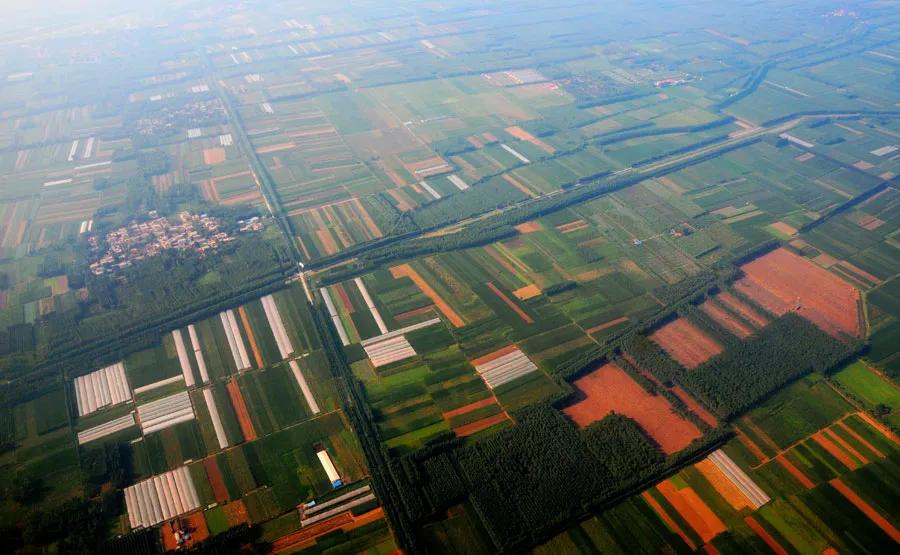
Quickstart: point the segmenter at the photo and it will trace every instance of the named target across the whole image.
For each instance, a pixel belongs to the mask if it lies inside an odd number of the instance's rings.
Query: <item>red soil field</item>
[[[900,446],[900,440],[893,432],[877,421],[869,414],[861,411],[862,412],[855,413],[868,424],[877,430],[894,443]]]
[[[780,464],[807,489],[811,489],[815,487],[814,482],[809,478],[798,468],[781,454],[774,459]]]
[[[533,198],[537,196],[534,192],[512,176],[508,174],[503,174],[503,179],[520,191],[528,196]]]
[[[690,369],[698,366],[724,350],[721,346],[702,332],[685,318],[678,318],[666,324],[649,335],[649,339],[657,344],[673,358],[685,367]]]
[[[404,312],[396,315],[395,319],[399,321],[404,321],[415,317],[423,314],[430,313],[435,309],[434,305],[428,305],[423,307]]]
[[[227,521],[230,526],[237,526],[244,523],[249,524],[250,520],[244,502],[240,499],[224,505],[223,508]]]
[[[750,501],[741,491],[716,465],[711,459],[707,458],[695,463],[694,468],[698,470],[723,499],[729,503],[735,510],[739,511],[744,508],[752,508]]]
[[[727,330],[736,336],[743,339],[751,335],[754,331],[749,326],[734,316],[713,300],[707,299],[698,307],[713,320]]]
[[[543,227],[540,222],[534,221],[530,221],[514,226],[517,231],[524,234],[540,231],[544,228]]]
[[[497,414],[489,416],[477,421],[457,427],[453,429],[454,433],[459,437],[465,437],[486,429],[505,421],[509,419],[508,414],[504,411]]]
[[[850,457],[833,442],[820,431],[812,435],[813,440],[829,453],[837,459],[849,469],[854,470],[859,466],[857,462]]]
[[[862,445],[878,458],[885,458],[885,455],[852,429],[842,420],[836,424],[839,426],[849,435]]]
[[[228,498],[228,494],[221,471],[215,459],[216,458],[208,458],[203,460],[203,466],[206,471],[210,485],[214,494],[215,500],[220,503],[226,502]]]
[[[824,435],[835,443],[845,451],[861,462],[862,466],[870,462],[867,457],[862,454],[842,438],[836,434],[830,429],[823,430]]]
[[[394,278],[407,277],[411,279],[424,295],[430,299],[438,309],[450,322],[455,327],[461,327],[465,325],[463,318],[445,301],[440,296],[409,264],[401,264],[390,269],[391,274]]]
[[[226,153],[225,149],[220,147],[205,149],[203,151],[204,164],[209,165],[214,165],[219,164],[225,161],[226,157]]]
[[[490,396],[485,398],[462,406],[443,413],[442,415],[444,419],[448,420],[451,418],[465,414],[473,411],[496,403],[496,399],[492,396]]]
[[[353,314],[355,310],[347,292],[342,283],[334,284],[334,290],[337,294],[344,308],[349,314]]]
[[[616,325],[624,322],[628,320],[628,318],[624,316],[611,320],[584,330],[589,335]]]
[[[896,542],[900,544],[900,531],[891,524],[886,517],[882,516],[875,508],[870,505],[839,479],[835,477],[829,483],[880,528]]]
[[[552,146],[535,137],[531,134],[518,126],[514,126],[505,128],[505,131],[515,138],[521,140],[528,142],[550,154],[554,154],[555,150]]]
[[[614,363],[607,363],[588,374],[574,381],[573,385],[582,393],[583,398],[562,410],[564,414],[574,421],[579,427],[583,427],[606,416],[612,411],[634,419],[659,445],[667,455],[680,451],[693,441],[701,436],[700,430],[692,423],[683,419],[673,411],[665,397],[651,395],[638,384],[625,372]]]
[[[248,316],[245,309],[242,305],[238,310],[244,330],[246,334],[258,368],[262,368],[265,366],[254,334],[251,328]]]
[[[532,325],[535,321],[501,291],[491,282],[487,282],[487,287],[496,295],[512,310],[525,322]]]
[[[705,544],[727,529],[725,525],[703,501],[692,488],[686,487],[678,490],[670,480],[666,480],[657,485],[657,489],[701,538]]]
[[[243,435],[246,441],[250,441],[256,439],[257,437],[250,415],[237,383],[233,378],[226,383],[226,388],[233,406]]]
[[[744,520],[747,525],[778,555],[788,555],[788,552],[782,547],[778,541],[774,538],[751,516],[747,516]]]
[[[178,518],[181,527],[190,531],[191,539],[183,544],[181,549],[188,549],[209,537],[209,531],[202,511],[197,511]],[[167,551],[175,550],[177,546],[175,537],[170,528],[167,524],[163,524],[160,528],[160,532],[164,548]]]
[[[645,500],[664,522],[668,528],[681,537],[684,542],[689,546],[691,550],[696,550],[696,546],[690,538],[671,517],[667,514],[662,506],[646,491],[642,493],[642,498]]]
[[[310,544],[318,537],[337,529],[347,532],[385,517],[383,507],[379,507],[355,517],[348,511],[326,520],[306,527],[274,541],[271,547],[272,554],[300,548],[303,544]]]
[[[727,292],[723,292],[715,296],[715,299],[723,305],[729,308],[738,314],[746,320],[758,328],[765,327],[769,322],[768,318],[761,314],[745,303],[740,300],[732,294]]]
[[[744,433],[735,426],[735,432],[738,439],[758,460],[760,464],[767,462],[769,459],[761,449]]]
[[[828,333],[838,338],[843,334],[858,338],[860,331],[858,305],[860,298],[859,290],[814,263],[783,248],[779,248],[746,264],[741,268],[745,275],[735,283],[736,288],[773,314],[782,315],[793,310]]]
[[[634,358],[629,353],[624,353],[623,358],[629,363],[643,376],[660,388],[667,389],[682,401],[688,409],[712,427],[716,427],[718,424],[716,417],[710,413],[688,394],[682,387],[677,385],[669,389],[652,374],[639,366]]]

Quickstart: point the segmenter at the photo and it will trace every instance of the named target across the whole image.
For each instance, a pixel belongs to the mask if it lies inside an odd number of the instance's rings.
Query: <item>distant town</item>
[[[223,244],[234,241],[235,237],[220,229],[220,224],[217,219],[206,214],[196,214],[186,211],[179,213],[175,223],[165,216],[159,216],[156,211],[149,211],[150,220],[143,222],[136,222],[111,231],[101,240],[95,235],[88,238],[92,252],[96,257],[89,267],[95,275],[110,273],[129,267],[135,262],[158,254],[165,250],[191,250],[203,256]],[[264,226],[259,217],[238,221],[240,233],[260,231]]]

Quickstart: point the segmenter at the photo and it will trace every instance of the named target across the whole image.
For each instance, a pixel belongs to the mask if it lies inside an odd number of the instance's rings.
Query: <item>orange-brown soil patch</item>
[[[784,468],[806,488],[811,489],[815,487],[815,483],[790,461],[782,455],[777,456],[775,460]]]
[[[536,221],[530,221],[514,226],[516,230],[523,234],[535,232],[543,230],[543,227],[540,222]]]
[[[522,192],[528,196],[533,198],[538,195],[534,192],[512,176],[508,174],[503,174],[503,179]]]
[[[865,280],[873,285],[878,285],[882,283],[882,280],[870,273],[847,261],[842,261],[837,264],[843,269],[850,272],[856,276]]]
[[[702,547],[704,551],[707,555],[720,555],[720,552],[711,544],[706,543]]]
[[[675,509],[684,520],[693,528],[705,543],[726,530],[725,525],[703,501],[692,488],[686,487],[678,490],[670,480],[666,480],[657,485],[657,489]]]
[[[220,469],[215,458],[207,458],[203,460],[203,465],[216,501],[220,503],[227,501],[228,497],[228,492]]]
[[[514,276],[518,276],[518,272],[513,267],[506,259],[491,246],[485,246],[484,249],[487,254],[492,258],[509,273]],[[491,272],[495,275],[496,275],[496,272]]]
[[[353,519],[351,512],[347,511],[325,520],[305,527],[300,530],[282,537],[271,543],[271,553],[278,553],[295,549],[306,543],[314,541],[316,537],[326,534],[343,526],[352,523]]]
[[[401,187],[405,185],[405,182],[394,169],[382,165],[382,167],[385,173],[389,178],[396,186]]]
[[[758,328],[766,326],[769,322],[768,318],[758,312],[747,304],[740,300],[731,293],[727,292],[722,292],[715,296],[716,300],[729,308],[738,314]]]
[[[739,511],[744,508],[752,508],[751,503],[736,485],[709,459],[705,459],[695,464],[695,467],[713,487],[719,495],[729,503],[735,510]]]
[[[402,264],[389,269],[394,278],[406,277],[410,278],[423,294],[431,300],[450,322],[455,327],[461,327],[465,325],[464,319],[445,301],[440,296],[409,264]]]
[[[235,378],[233,378],[226,383],[227,390],[238,420],[239,426],[246,441],[255,440],[257,436],[247,407]]]
[[[708,299],[700,305],[700,309],[716,322],[733,334],[741,338],[745,338],[753,333],[754,330],[734,316],[713,300]]]
[[[649,335],[649,339],[657,344],[673,358],[687,368],[694,368],[723,351],[721,346],[686,319],[679,317],[663,326]]]
[[[486,132],[481,135],[488,143],[495,143],[499,141],[499,139],[493,134],[489,132]]]
[[[423,314],[433,312],[434,308],[434,305],[428,305],[423,307],[404,312],[396,315],[395,318],[396,320],[401,321],[407,320]]]
[[[885,458],[885,454],[875,447],[851,428],[842,420],[841,420],[836,423],[845,432],[852,437],[874,455],[879,458]]]
[[[483,399],[476,401],[470,403],[443,413],[442,415],[445,420],[458,416],[463,415],[478,409],[489,406],[497,402],[493,396],[490,396]]]
[[[260,193],[256,190],[250,191],[229,197],[221,201],[221,204],[228,206],[234,205],[251,203],[260,199]]]
[[[845,452],[821,431],[819,431],[812,435],[812,439],[830,454],[851,470],[858,468],[859,464],[854,460]]]
[[[860,497],[850,488],[843,482],[839,478],[831,479],[829,483],[863,513],[874,523],[892,538],[895,543],[900,543],[900,531],[890,523],[888,519],[880,514],[877,510]]]
[[[769,226],[774,230],[788,236],[796,235],[798,231],[797,229],[782,221],[779,221],[774,223]]]
[[[501,423],[509,419],[508,415],[504,410],[502,412],[489,416],[477,421],[454,428],[453,431],[458,437],[466,437]]]
[[[409,211],[413,209],[413,205],[408,197],[402,193],[402,191],[398,189],[390,189],[386,191],[397,203],[397,209],[401,211]]]
[[[774,551],[777,555],[788,555],[788,553],[780,543],[773,537],[751,516],[747,516],[744,520],[747,525]]]
[[[502,348],[482,356],[475,358],[470,361],[473,366],[476,367],[486,364],[513,352],[518,350],[518,346],[513,343]]]
[[[484,144],[475,136],[470,136],[466,137],[466,139],[469,143],[473,145],[476,149],[480,149],[483,148]]]
[[[895,444],[900,445],[897,435],[883,425],[866,412],[858,412],[857,415],[872,427],[876,429]]]
[[[334,289],[338,295],[339,298],[346,312],[351,314],[355,312],[355,309],[342,283],[334,284]]]
[[[218,192],[214,184],[211,180],[202,180],[200,184],[201,190],[205,199],[216,202],[218,202],[220,199]]]
[[[521,140],[528,142],[539,148],[549,154],[554,154],[556,149],[544,142],[518,126],[506,127],[505,131],[515,138]]]
[[[837,435],[832,429],[827,429],[823,431],[824,435],[834,442],[840,447],[842,448],[851,455],[860,461],[862,465],[868,464],[870,462],[868,458],[856,449],[841,437]]]
[[[316,235],[327,255],[331,255],[338,252],[338,248],[333,236],[329,230],[324,228],[320,228],[316,230]]]
[[[491,282],[487,282],[486,284],[488,288],[524,321],[529,324],[533,324],[534,320],[517,305],[498,288]]]
[[[618,318],[596,325],[584,330],[589,335],[609,328],[624,322],[628,321],[628,318],[624,316]]]
[[[794,309],[802,316],[834,336],[839,337],[843,334],[859,337],[860,328],[858,305],[860,298],[859,290],[814,263],[783,248],[779,248],[742,266],[745,275],[735,283],[737,289],[774,314],[782,315]]]
[[[238,310],[244,330],[246,334],[258,368],[262,368],[265,366],[254,334],[251,327],[245,308],[242,305]]]
[[[286,150],[293,149],[296,145],[292,141],[287,143],[281,143],[257,148],[256,151],[257,154],[264,154]]]
[[[535,284],[531,284],[515,290],[513,293],[516,298],[523,301],[539,296],[541,294],[541,290]]]
[[[188,549],[209,537],[209,532],[205,518],[202,511],[199,510],[177,518],[176,530],[179,526],[183,529],[190,532],[191,539],[182,544],[181,549]],[[165,552],[175,550],[177,546],[176,539],[170,528],[167,524],[163,524],[160,528],[160,532]]]
[[[556,228],[560,233],[565,234],[580,230],[590,226],[585,220],[579,219],[567,223],[556,226]]]
[[[857,223],[857,224],[867,230],[871,231],[876,229],[881,226],[886,222],[874,216],[868,215],[864,215]]]
[[[241,499],[223,505],[223,511],[230,526],[237,526],[244,523],[249,524],[250,522],[249,516],[245,504]]]
[[[696,549],[696,545],[686,533],[680,527],[666,512],[662,506],[656,501],[649,492],[646,491],[642,493],[642,497],[665,523],[670,530],[680,536],[685,543],[692,551]]]
[[[606,416],[613,411],[634,419],[660,446],[665,453],[670,454],[680,451],[693,441],[701,436],[700,430],[692,423],[680,417],[673,409],[664,397],[652,395],[635,382],[626,372],[613,363],[608,363],[573,382],[574,387],[580,392],[580,399],[563,409],[563,413],[573,420],[578,426],[583,427]]]
[[[665,176],[657,178],[657,181],[673,192],[677,194],[683,194],[687,191],[675,182],[670,178]]]
[[[214,148],[203,149],[203,154],[204,164],[209,165],[216,165],[222,163],[226,160],[226,152],[224,148],[220,147],[214,147]]]
[[[874,165],[868,162],[863,160],[859,160],[852,165],[855,167],[861,170],[867,170],[871,169],[875,166]]]
[[[747,428],[754,433],[754,435],[762,441],[766,446],[775,451],[779,451],[779,447],[777,443],[761,428],[748,416],[746,416],[741,419],[742,424]]]

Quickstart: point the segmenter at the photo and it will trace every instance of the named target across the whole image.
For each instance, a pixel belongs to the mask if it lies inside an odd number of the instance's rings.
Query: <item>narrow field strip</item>
[[[527,314],[498,288],[491,282],[487,282],[486,284],[488,288],[512,310],[525,322],[532,325],[535,321]]]
[[[82,376],[76,377],[73,383],[76,395],[76,403],[79,416],[85,416],[105,407],[117,405],[132,400],[132,394],[129,388],[125,374],[124,364],[120,362]]]
[[[296,360],[290,360],[289,365],[293,375],[300,388],[304,398],[312,414],[315,415],[320,413],[320,409],[304,376]]]
[[[642,497],[672,532],[680,536],[687,546],[693,551],[697,549],[696,545],[691,539],[672,518],[664,509],[657,500],[652,497],[647,491],[643,491]]]
[[[507,152],[512,155],[520,161],[525,164],[529,164],[532,162],[523,155],[509,146],[505,144],[499,145]]]
[[[323,287],[319,289],[322,296],[329,314],[342,342],[343,346],[347,346],[350,345],[350,341],[341,321],[338,313],[327,288]]]
[[[202,383],[208,383],[210,379],[204,358],[202,353],[201,344],[198,337],[195,326],[192,324],[188,326],[188,330],[191,343],[197,363]]]
[[[173,470],[153,477],[128,487],[124,491],[127,510],[130,524],[132,529],[142,527],[146,528],[196,509],[201,506],[193,480],[186,465]]]
[[[247,407],[235,378],[233,378],[226,383],[226,388],[235,411],[241,431],[246,441],[251,441],[258,438]]]
[[[362,505],[376,499],[374,493],[369,493],[362,496],[351,500],[347,502],[309,518],[301,520],[301,526],[305,527],[343,512],[349,511],[355,507]]]
[[[740,489],[756,510],[767,503],[772,499],[732,460],[723,450],[719,449],[710,454],[709,458],[725,475],[732,483]]]
[[[744,520],[747,525],[752,529],[754,533],[758,536],[778,555],[788,555],[788,551],[774,538],[751,516],[747,516]]]
[[[721,497],[727,501],[732,508],[738,511],[745,508],[752,508],[752,504],[749,499],[712,461],[707,458],[698,462],[694,466],[712,486]]]
[[[468,184],[455,174],[452,174],[446,177],[448,180],[461,191],[465,191],[469,188]]]
[[[408,264],[403,264],[389,268],[393,278],[407,277],[412,280],[422,293],[431,300],[434,305],[439,309],[454,327],[461,327],[465,325],[464,319],[422,278],[420,274]]]
[[[189,388],[195,386],[195,381],[187,351],[181,331],[177,329],[171,332],[174,341],[179,362],[186,386]]]
[[[160,388],[173,383],[185,380],[183,375],[177,375],[172,377],[168,378],[140,387],[134,389],[133,392],[136,396],[137,395],[156,389]]]
[[[195,418],[195,416],[188,392],[183,391],[170,396],[138,406],[137,413],[142,430],[145,435]]]
[[[251,350],[258,368],[263,368],[265,365],[261,354],[247,314],[245,309],[242,305],[238,310],[243,328],[249,341]]]
[[[228,445],[228,439],[221,421],[212,390],[206,387],[203,391],[204,400],[206,404],[219,446],[221,449],[225,449]]]
[[[843,495],[847,500],[855,506],[888,535],[896,543],[900,543],[900,531],[888,521],[888,519],[880,514],[880,512],[870,505],[848,486],[838,478],[830,480],[830,485]]]
[[[688,487],[677,489],[670,480],[665,480],[655,487],[696,533],[705,544],[721,533],[726,531],[725,525],[705,503],[700,498],[692,488]]]
[[[425,181],[424,180],[419,182],[419,185],[429,193],[435,200],[440,200],[441,196],[438,192]]]
[[[231,326],[226,312],[223,312],[219,314],[221,322],[222,323],[229,349],[231,355],[236,369],[240,370],[242,367],[242,361],[240,357]]]
[[[388,329],[384,322],[367,289],[361,278],[354,278],[354,282],[359,290],[365,301],[369,310],[375,321],[381,334],[385,334],[388,333]]]
[[[315,505],[303,509],[303,516],[315,514],[348,500],[358,497],[371,491],[371,486],[366,484],[349,492],[343,494],[328,500],[320,503],[317,501]]]
[[[274,337],[282,359],[286,359],[294,352],[294,348],[284,326],[279,310],[272,294],[264,296],[260,299],[268,322]]]
[[[77,433],[78,444],[81,445],[116,433],[136,425],[134,415],[130,413],[126,415]]]
[[[390,338],[405,334],[438,324],[442,323],[441,318],[435,318],[415,324],[389,332],[383,335],[367,339],[361,342],[361,345],[364,346],[379,342]]]
[[[505,411],[484,418],[455,428],[452,430],[456,435],[458,437],[466,437],[489,428],[506,421],[510,419],[508,415]]]
[[[774,459],[783,467],[807,489],[811,489],[815,487],[815,483],[798,468],[785,457],[782,453]]]

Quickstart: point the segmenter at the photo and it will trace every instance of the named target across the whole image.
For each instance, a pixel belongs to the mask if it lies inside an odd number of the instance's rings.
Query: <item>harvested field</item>
[[[227,382],[226,387],[236,415],[242,433],[246,441],[251,441],[257,438],[257,436],[247,407],[235,378],[233,378]]]
[[[513,345],[511,351],[508,346],[497,353],[506,350],[504,354],[491,358],[495,353],[473,361],[473,366],[491,390],[527,374],[538,370],[537,366],[520,350]]]
[[[900,544],[900,530],[891,524],[889,520],[864,500],[842,481],[838,478],[834,478],[829,483],[851,503],[896,542]]]
[[[249,318],[243,305],[238,310],[243,328],[247,337],[256,363],[258,368],[263,368],[265,365],[254,334],[250,325]]]
[[[688,320],[683,317],[679,317],[656,330],[648,336],[650,340],[656,343],[673,358],[688,369],[696,367],[722,352],[723,348],[711,338],[707,336]]]
[[[850,470],[854,470],[859,467],[859,464],[828,437],[821,431],[814,433],[812,439],[826,451]]]
[[[704,543],[708,542],[718,535],[726,530],[725,525],[702,500],[692,488],[688,487],[677,489],[670,479],[657,484],[656,488],[675,509],[679,514],[694,530],[700,536]]]
[[[453,431],[457,437],[466,437],[506,421],[509,420],[508,414],[504,411],[497,414],[489,416],[477,421],[454,428]]]
[[[454,311],[450,305],[443,300],[433,288],[425,282],[423,278],[408,264],[402,264],[389,269],[394,278],[407,277],[411,279],[424,295],[428,297],[440,311],[450,322],[455,327],[461,327],[465,325],[465,322],[459,314]]]
[[[124,364],[120,362],[113,365],[106,367],[83,376],[76,377],[73,384],[76,395],[76,403],[79,416],[85,416],[105,407],[119,404],[132,400],[132,395],[125,374]]]
[[[731,293],[727,292],[723,292],[716,295],[714,298],[723,305],[729,308],[733,311],[758,328],[765,327],[769,322],[769,320],[752,307],[740,300]]]
[[[754,533],[764,541],[776,555],[788,555],[788,553],[782,545],[774,538],[751,516],[747,516],[744,520],[747,525],[752,529]]]
[[[743,339],[749,336],[753,333],[753,329],[739,319],[735,317],[712,299],[707,299],[698,307],[713,320],[731,333]]]
[[[520,127],[518,126],[513,126],[505,128],[505,131],[515,138],[524,141],[528,142],[539,148],[548,154],[554,154],[555,150],[553,147],[542,141]]]
[[[144,404],[137,407],[138,420],[145,435],[194,419],[195,416],[188,391],[183,391],[173,395]]]
[[[174,470],[143,481],[124,489],[126,505],[130,524],[132,529],[139,527],[149,527],[177,516],[197,509],[200,504],[192,477],[185,465]]]
[[[844,334],[857,338],[860,333],[858,309],[860,294],[857,289],[814,263],[783,248],[779,248],[742,266],[745,275],[734,284],[737,289],[773,314],[782,315],[793,310],[828,333],[839,338]]]
[[[670,454],[680,451],[693,441],[701,436],[700,430],[692,423],[683,419],[674,412],[665,398],[652,395],[635,382],[626,372],[613,363],[607,363],[586,375],[575,380],[572,385],[580,392],[579,399],[561,411],[580,427],[584,427],[614,412],[630,417],[638,423],[660,446],[665,453]]]
[[[204,164],[209,165],[214,165],[222,163],[226,160],[226,152],[224,148],[220,147],[214,147],[214,148],[203,149],[203,154]]]
[[[491,282],[486,282],[487,287],[525,322],[528,324],[533,324],[534,320],[527,314],[498,288]]]

